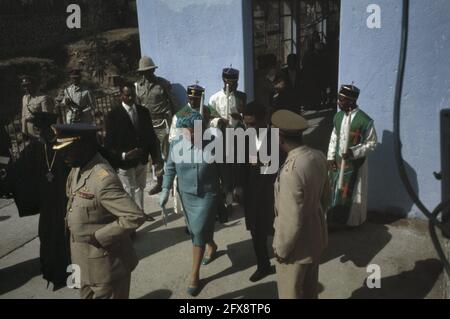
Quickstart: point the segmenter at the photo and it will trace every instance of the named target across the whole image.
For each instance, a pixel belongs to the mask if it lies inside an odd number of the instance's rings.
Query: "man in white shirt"
[[[210,97],[209,102],[209,106],[215,110],[219,114],[222,119],[226,121],[229,127],[235,128],[239,126],[243,126],[242,114],[246,103],[247,97],[245,93],[237,90],[239,77],[239,71],[230,67],[223,69],[222,76],[224,86],[221,90]],[[219,118],[211,122],[211,126],[217,127]]]
[[[224,85],[223,89],[211,96],[209,102],[209,106],[217,112],[220,117],[212,120],[210,124],[211,127],[220,128],[222,123],[225,122],[227,128],[245,128],[242,114],[243,114],[246,103],[247,97],[245,93],[237,90],[239,78],[239,70],[229,67],[222,70],[222,77]],[[230,164],[230,171],[232,175],[232,187],[236,198],[243,191],[235,186],[238,184],[238,169],[236,164]],[[231,142],[225,139],[225,143]]]
[[[125,190],[136,202],[141,209],[143,209],[143,192],[146,186],[147,166],[150,154],[155,162],[160,156],[160,151],[159,142],[153,128],[151,116],[147,108],[135,103],[135,92],[132,84],[125,84],[121,89],[121,104],[113,108],[108,114],[106,120],[106,127],[105,148],[111,153],[111,157],[114,161],[113,165],[119,168],[118,175],[123,185]]]

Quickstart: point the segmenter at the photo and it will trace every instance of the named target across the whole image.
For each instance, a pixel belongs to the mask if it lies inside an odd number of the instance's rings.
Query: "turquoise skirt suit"
[[[222,189],[227,189],[228,179],[225,164],[211,163],[207,163],[205,160],[193,162],[194,154],[204,154],[199,149],[182,139],[179,141],[173,141],[170,146],[168,159],[165,164],[163,182],[162,188],[172,189],[174,178],[178,176],[178,191],[180,195],[192,241],[195,246],[203,246],[213,240],[214,226]],[[182,163],[174,160],[174,153],[181,154],[188,152],[188,156],[183,158],[192,159]],[[190,144],[180,152],[179,143],[188,143]]]

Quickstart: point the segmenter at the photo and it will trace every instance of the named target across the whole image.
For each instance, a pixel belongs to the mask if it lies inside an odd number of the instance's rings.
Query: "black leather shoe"
[[[266,269],[257,269],[255,272],[249,279],[252,282],[256,282],[266,277],[271,274],[271,270],[270,267]]]

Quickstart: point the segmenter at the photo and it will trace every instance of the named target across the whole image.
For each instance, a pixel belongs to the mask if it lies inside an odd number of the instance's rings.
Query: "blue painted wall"
[[[159,67],[157,74],[166,78],[174,84],[175,91],[182,102],[187,102],[183,89],[199,80],[199,85],[206,87],[206,99],[224,86],[221,77],[222,69],[231,65],[241,71],[241,78],[239,88],[247,93],[251,101],[253,97],[252,9],[251,0],[137,0],[139,28],[142,54],[152,57]]]
[[[370,156],[369,208],[375,210],[408,213],[410,217],[421,216],[417,208],[413,206],[404,190],[397,173],[393,154],[393,112],[394,92],[400,47],[401,0],[342,0],[340,56],[340,83],[354,83],[363,90],[358,104],[374,118],[381,145],[376,152]],[[450,0],[412,0],[410,10],[410,35],[402,109],[401,137],[403,141],[403,152],[407,165],[409,175],[425,205],[432,209],[441,201],[440,183],[432,176],[433,171],[439,171],[441,166],[440,159],[439,113],[441,109],[450,107]],[[365,23],[369,14],[365,11],[370,3],[378,4],[381,8],[381,29],[369,29]]]

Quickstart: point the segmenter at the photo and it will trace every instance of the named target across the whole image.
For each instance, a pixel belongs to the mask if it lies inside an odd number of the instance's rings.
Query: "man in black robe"
[[[66,286],[67,274],[67,267],[70,263],[70,256],[68,236],[65,225],[65,218],[67,201],[65,186],[69,170],[60,155],[53,150],[54,134],[49,125],[56,124],[56,114],[36,111],[33,115],[32,123],[39,134],[39,138],[32,138],[29,145],[23,150],[17,160],[9,164],[6,170],[6,175],[2,178],[0,188],[1,192],[11,194],[19,211],[19,216],[22,217],[40,214],[39,222],[40,254],[41,269],[44,279],[54,284],[52,289],[56,290]]]

